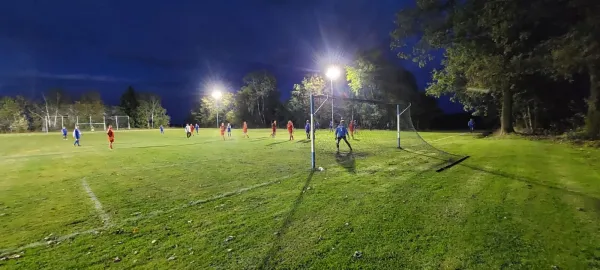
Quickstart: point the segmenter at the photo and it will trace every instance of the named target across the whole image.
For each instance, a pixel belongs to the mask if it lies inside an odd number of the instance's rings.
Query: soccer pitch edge
[[[273,180],[227,192],[204,199],[196,200],[180,206],[165,210],[157,210],[150,212],[145,215],[141,214],[135,217],[125,219],[119,223],[115,223],[111,222],[111,217],[103,209],[102,204],[93,192],[86,180],[86,177],[82,178],[82,187],[94,205],[95,211],[103,223],[103,227],[98,227],[61,236],[57,237],[50,241],[37,241],[23,246],[4,249],[0,249],[0,257],[8,256],[28,249],[46,245],[58,244],[63,241],[74,238],[77,236],[87,234],[95,234],[124,224],[128,222],[153,218],[158,216],[194,206],[241,194],[260,188],[272,185],[278,183],[291,177],[289,174],[288,176],[280,177]],[[467,134],[462,132],[461,134],[449,136],[431,141],[432,142],[440,141]],[[158,166],[162,168],[182,165],[180,163]],[[207,142],[197,143],[198,144],[210,143],[221,140],[212,140]],[[337,165],[337,163],[326,164],[326,167]],[[20,156],[5,157],[6,159],[22,157]],[[142,147],[129,147],[132,148],[147,148],[148,146]],[[40,155],[53,155],[49,153]],[[191,163],[195,163],[199,161],[192,161]]]

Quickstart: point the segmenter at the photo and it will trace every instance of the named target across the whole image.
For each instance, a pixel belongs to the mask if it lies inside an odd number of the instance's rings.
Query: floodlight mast
[[[340,69],[336,66],[331,66],[327,69],[326,74],[326,76],[330,79],[331,85],[331,95],[333,98],[334,94],[333,81],[338,79],[341,73]],[[331,104],[331,125],[333,128],[334,120],[334,100],[332,97]]]
[[[315,157],[315,133],[314,116],[315,112],[314,107],[314,97],[312,93],[310,95],[310,124],[311,144],[311,169],[315,171],[316,162]]]
[[[215,100],[217,107],[217,115],[216,113],[217,128],[219,128],[219,102],[222,96],[222,92],[221,91],[216,89],[212,92],[212,96]]]

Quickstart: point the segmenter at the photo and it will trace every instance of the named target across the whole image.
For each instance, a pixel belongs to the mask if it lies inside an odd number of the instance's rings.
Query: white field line
[[[106,227],[100,227],[98,228],[94,228],[89,230],[77,232],[62,236],[56,238],[52,238],[52,240],[44,241],[40,241],[31,243],[18,248],[4,249],[0,250],[0,257],[3,257],[12,254],[20,252],[26,249],[33,248],[45,245],[49,245],[54,243],[58,243],[75,237],[79,235],[96,233]]]
[[[461,134],[449,136],[433,140],[427,142],[434,142],[444,140],[455,137],[460,136],[462,136],[466,134],[467,133],[461,133]]]
[[[102,230],[106,230],[118,226],[116,224],[105,221],[110,221],[109,216],[102,210],[102,206],[101,204],[91,190],[84,178],[82,183],[91,200],[94,201],[96,209],[99,212],[104,223],[104,227],[95,228],[88,230],[73,233],[55,238],[53,238],[53,242],[44,241],[40,241],[32,243],[16,248],[0,249],[0,257],[1,257],[20,252],[27,249],[60,242],[81,235],[95,233]],[[258,184],[252,186],[221,194],[205,199],[196,200],[184,205],[166,210],[157,210],[144,215],[137,216],[132,218],[125,219],[122,223],[155,217],[164,214],[190,207],[237,195],[256,189],[277,183],[290,177],[291,176],[286,176],[271,181]]]
[[[129,218],[124,220],[123,223],[133,221],[135,221],[147,218],[152,218],[164,214],[169,213],[180,210],[190,207],[210,202],[240,194],[259,188],[271,185],[279,182],[290,177],[286,176],[271,181],[258,184],[249,187],[243,188],[233,191],[220,194],[209,198],[192,201],[186,204],[166,210],[156,210],[149,213],[145,215],[139,215],[135,217]]]
[[[111,220],[109,215],[104,211],[101,203],[91,189],[84,177],[82,180],[82,185],[86,192],[90,198],[90,199],[94,204],[94,206],[103,223],[103,227],[110,227],[111,225]]]

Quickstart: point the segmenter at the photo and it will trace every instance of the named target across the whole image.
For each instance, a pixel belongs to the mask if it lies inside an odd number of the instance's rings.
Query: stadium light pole
[[[217,128],[219,128],[219,102],[222,96],[222,92],[218,90],[214,90],[212,93],[212,97],[215,99],[217,106]]]
[[[326,74],[326,76],[330,79],[331,85],[331,94],[332,98],[331,103],[332,108],[331,109],[331,124],[333,128],[334,120],[334,101],[333,96],[334,94],[333,81],[338,79],[341,73],[340,69],[336,66],[331,66],[327,69]]]

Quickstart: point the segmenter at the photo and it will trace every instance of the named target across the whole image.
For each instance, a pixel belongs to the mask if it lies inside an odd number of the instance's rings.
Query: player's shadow
[[[304,140],[300,140],[295,143],[302,143],[307,144],[305,143],[309,143],[312,141],[309,139],[302,139]]]
[[[467,168],[477,171],[501,177],[507,179],[509,179],[527,184],[527,188],[533,188],[534,186],[538,186],[568,194],[573,195],[579,196],[593,201],[595,206],[600,210],[600,198],[595,197],[584,193],[572,190],[562,187],[554,186],[537,179],[525,176],[521,176],[509,173],[496,170],[487,169],[472,165],[464,164],[459,165]]]
[[[520,182],[527,184],[527,188],[532,188],[535,186],[542,187],[550,190],[554,190],[562,193],[579,196],[588,200],[592,201],[597,210],[600,211],[600,198],[595,197],[584,193],[568,189],[563,187],[559,187],[544,183],[541,180],[530,177],[517,175],[497,170],[483,168],[478,166],[463,163],[456,165],[458,166],[485,173],[500,177],[502,178]],[[438,157],[410,151],[406,151],[410,153],[427,157],[439,160],[445,160]]]
[[[268,251],[263,259],[261,264],[257,269],[270,269],[274,267],[270,264],[273,257],[281,248],[281,244],[283,236],[289,227],[292,221],[292,219],[303,200],[304,195],[312,180],[312,178],[315,172],[311,171],[308,176],[301,191],[296,198],[290,210],[284,219],[282,225],[276,233],[276,237],[271,247]]]
[[[254,138],[250,140],[250,142],[254,142],[261,141],[271,138],[269,137],[264,137],[260,138]]]
[[[282,141],[270,143],[265,146],[271,146],[285,143],[289,143],[290,141],[288,140],[284,140],[286,141]]]
[[[348,172],[352,173],[356,173],[356,164],[355,157],[354,153],[350,152],[351,153],[341,153],[337,152],[335,155],[336,161],[341,167],[345,168]]]

